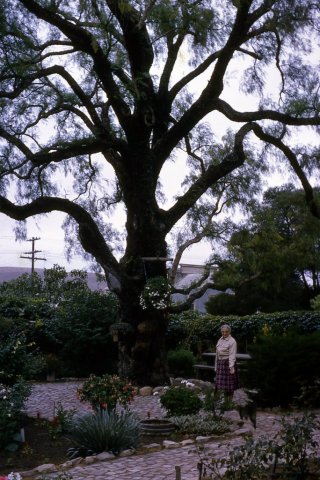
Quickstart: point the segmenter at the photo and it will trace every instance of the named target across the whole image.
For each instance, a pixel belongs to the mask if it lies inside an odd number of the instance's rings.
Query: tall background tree
[[[319,167],[318,150],[307,142],[289,147],[290,135],[311,135],[319,125],[319,79],[312,52],[318,47],[319,13],[316,3],[310,0],[165,1],[89,0],[70,2],[59,0],[3,0],[0,21],[1,40],[0,47],[0,134],[1,138],[0,195],[0,212],[20,221],[57,210],[66,214],[65,229],[72,248],[72,232],[76,233],[81,248],[100,265],[120,303],[123,327],[119,342],[120,373],[129,375],[139,382],[156,383],[166,380],[165,335],[169,308],[166,288],[160,280],[166,278],[167,239],[172,230],[193,208],[195,213],[208,192],[216,201],[221,193],[220,184],[229,178],[231,187],[250,170],[257,173],[267,170],[270,156],[279,164],[288,165],[299,178],[306,193],[306,201],[315,216],[320,216],[308,175]],[[161,174],[167,162],[174,162],[180,151],[185,151],[186,180],[170,203],[164,203],[161,196]],[[228,99],[228,83],[240,68],[236,81],[244,94],[255,95],[251,110],[241,111]],[[115,251],[122,234],[114,230],[110,213],[120,203],[126,213],[125,246],[120,259]],[[158,304],[144,303],[151,286],[162,291]],[[221,126],[223,117],[229,122],[225,136],[215,136],[210,127]]]
[[[255,202],[252,206],[250,217],[235,227],[224,253],[217,255],[212,259],[216,266],[214,278],[217,286],[222,290],[232,288],[234,293],[223,293],[211,298],[207,303],[208,312],[214,314],[249,314],[257,311],[270,312],[289,310],[310,309],[310,301],[320,292],[320,221],[312,215],[305,202],[304,192],[295,188],[291,184],[266,190],[262,203]]]

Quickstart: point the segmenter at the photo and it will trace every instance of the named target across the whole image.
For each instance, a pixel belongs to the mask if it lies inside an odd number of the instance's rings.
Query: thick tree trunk
[[[167,370],[165,337],[167,325],[167,316],[165,312],[161,311],[141,311],[141,317],[135,321],[136,324],[134,333],[123,338],[119,337],[119,374],[132,379],[137,385],[142,386],[147,385],[154,386],[167,384],[169,380]],[[128,317],[124,320],[128,321]]]
[[[155,277],[167,277],[166,262],[157,258],[166,256],[166,244],[163,238],[157,233],[151,238],[149,229],[148,235],[139,235],[140,241],[130,241],[131,245],[136,245],[135,252],[139,249],[140,253],[134,256],[127,253],[121,262],[126,273],[121,284],[121,290],[119,296],[121,315],[121,322],[131,326],[131,331],[125,335],[120,334],[118,339],[119,355],[119,373],[131,379],[139,385],[160,385],[167,384],[169,380],[167,372],[166,347],[165,342],[168,320],[168,316],[165,310],[150,308],[144,309],[141,304],[141,294],[147,281]]]
[[[124,335],[120,333],[118,337],[119,359],[119,374],[131,379],[140,386],[147,385],[162,385],[168,383],[166,352],[166,348],[165,341],[168,321],[168,317],[165,310],[151,309],[143,309],[140,303],[140,297],[142,289],[138,282],[130,282],[129,285],[123,286],[120,298],[121,320],[123,323],[131,326],[131,331]],[[163,264],[161,270],[164,277],[165,271]]]

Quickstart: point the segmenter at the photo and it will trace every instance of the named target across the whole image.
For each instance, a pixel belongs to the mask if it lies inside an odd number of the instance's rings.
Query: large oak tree
[[[266,169],[271,150],[274,160],[288,166],[299,177],[306,194],[306,201],[315,216],[320,216],[308,175],[319,167],[318,152],[304,141],[304,133],[315,131],[319,124],[319,78],[314,59],[310,54],[318,46],[319,12],[315,1],[307,0],[188,0],[142,1],[86,0],[70,2],[65,0],[3,0],[0,21],[1,40],[0,93],[0,162],[0,211],[18,221],[59,210],[67,215],[66,227],[76,227],[81,246],[101,267],[110,281],[110,288],[118,295],[126,334],[119,337],[120,371],[143,383],[156,383],[166,380],[165,341],[167,315],[171,308],[142,308],[141,297],[147,280],[166,276],[167,239],[174,226],[194,209],[199,214],[202,200],[210,191],[213,201],[224,193],[223,184],[228,184],[228,194],[250,167],[252,172]],[[186,152],[189,171],[183,187],[169,207],[161,202],[159,178],[165,164],[175,159],[181,149]],[[256,108],[240,111],[227,99],[226,90],[233,69],[243,69],[241,88],[244,93],[257,95]],[[120,261],[115,255],[116,237],[107,215],[118,202],[123,203],[126,214],[126,245]],[[226,118],[233,127],[219,143],[208,127],[208,122],[214,126]],[[301,141],[290,148],[289,136],[297,132]],[[203,227],[211,226],[209,210]],[[276,72],[278,81],[269,75],[271,70]],[[277,96],[271,96],[271,88],[277,89]],[[112,186],[110,168],[115,178]]]

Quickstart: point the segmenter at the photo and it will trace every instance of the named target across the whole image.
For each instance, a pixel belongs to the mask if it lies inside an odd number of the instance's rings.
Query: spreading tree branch
[[[47,213],[54,211],[60,211],[69,215],[77,222],[79,229],[79,239],[82,246],[86,252],[94,256],[103,269],[119,279],[122,273],[120,266],[107,245],[104,238],[99,229],[96,222],[88,212],[80,206],[66,199],[55,197],[40,197],[26,205],[16,205],[4,197],[0,195],[0,211],[11,218],[19,221],[24,220],[32,216]]]

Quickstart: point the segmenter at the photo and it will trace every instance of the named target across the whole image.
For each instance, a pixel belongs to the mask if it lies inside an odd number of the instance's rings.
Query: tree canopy
[[[166,378],[164,339],[170,305],[163,309],[143,309],[140,301],[147,279],[166,275],[167,241],[176,224],[188,217],[189,236],[178,239],[178,245],[195,241],[198,228],[205,236],[210,230],[220,205],[230,205],[246,191],[252,193],[258,186],[259,174],[268,170],[272,162],[290,169],[299,179],[305,192],[307,205],[315,216],[320,217],[320,208],[315,199],[310,175],[319,169],[319,152],[312,142],[305,140],[319,128],[319,74],[313,54],[319,44],[319,9],[312,0],[187,0],[143,1],[85,0],[76,3],[63,0],[3,0],[0,15],[0,150],[0,211],[18,221],[57,210],[67,214],[65,225],[69,241],[75,231],[82,249],[100,265],[109,281],[110,287],[119,297],[123,322],[132,325],[134,333],[123,337],[119,343],[121,372],[141,382],[158,383]],[[187,176],[169,205],[162,200],[161,175],[168,163],[177,161],[182,152]],[[123,205],[126,217],[125,233],[114,230],[110,215],[119,204]],[[237,108],[237,98],[243,94],[255,100],[252,108]],[[237,95],[231,95],[228,89],[236,70]],[[222,118],[228,122],[224,136],[215,134],[215,128],[223,125]],[[124,236],[125,244],[120,261],[115,250]]]
[[[295,189],[292,184],[271,188],[265,192],[263,201],[252,206],[250,218],[238,225],[231,237],[225,253],[213,256],[216,264],[215,281],[221,289],[233,288],[233,294],[222,294],[209,300],[206,307],[210,313],[249,314],[258,311],[271,312],[285,310],[310,309],[310,302],[320,291],[320,223],[311,213],[306,205],[303,191]],[[316,197],[320,194],[316,191]]]

